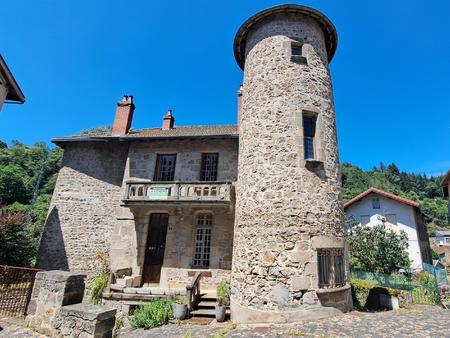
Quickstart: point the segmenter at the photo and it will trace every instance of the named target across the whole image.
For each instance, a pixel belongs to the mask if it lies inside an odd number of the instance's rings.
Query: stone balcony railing
[[[146,204],[162,202],[168,202],[176,204],[183,203],[205,203],[209,202],[215,204],[219,203],[226,204],[230,204],[232,197],[232,182],[228,181],[200,182],[182,182],[178,181],[170,182],[142,181],[127,181],[125,195],[123,200],[125,204]]]

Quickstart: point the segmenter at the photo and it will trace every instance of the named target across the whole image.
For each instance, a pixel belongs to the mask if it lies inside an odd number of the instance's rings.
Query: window
[[[202,155],[200,180],[203,181],[216,181],[217,179],[218,157],[218,153],[203,153]]]
[[[294,62],[298,63],[305,64],[307,60],[306,59],[303,55],[303,45],[300,43],[296,42],[292,42],[291,45],[291,61]]]
[[[332,287],[343,286],[346,282],[345,273],[344,252],[343,248],[327,248],[325,249],[318,249],[319,287]]]
[[[301,46],[299,45],[292,45],[291,50],[291,55],[294,56],[301,56],[302,54]]]
[[[208,268],[210,263],[211,236],[212,220],[212,214],[199,214],[196,221],[195,238],[195,245],[194,252],[193,267]]]
[[[380,201],[378,197],[377,198],[373,198],[372,201],[372,205],[373,209],[380,209]]]
[[[370,223],[370,215],[362,215],[360,216],[361,224],[362,225],[366,225]]]
[[[386,218],[386,222],[394,225],[398,225],[397,224],[396,214],[386,214],[385,216]]]
[[[304,158],[308,160],[309,159],[314,159],[315,155],[314,150],[314,140],[316,125],[316,117],[309,116],[307,115],[303,115],[303,126],[304,148]]]
[[[176,160],[176,154],[171,154],[169,155],[158,155],[157,159],[155,172],[154,179],[156,181],[173,181],[174,179],[175,168]]]

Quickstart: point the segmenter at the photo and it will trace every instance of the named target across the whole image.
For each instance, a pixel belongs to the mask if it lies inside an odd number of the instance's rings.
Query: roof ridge
[[[419,208],[420,204],[419,203],[414,201],[383,190],[374,187],[370,187],[370,188],[354,197],[345,203],[344,204],[344,208],[347,208],[349,206],[365,197],[371,193],[376,193],[383,196],[411,206]]]

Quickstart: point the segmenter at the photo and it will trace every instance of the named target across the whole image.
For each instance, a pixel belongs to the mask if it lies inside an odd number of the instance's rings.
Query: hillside
[[[20,213],[25,220],[25,224],[11,226],[11,220],[3,216],[0,208],[0,242],[5,243],[0,249],[0,263],[4,263],[20,265],[32,265],[36,255],[42,230],[61,162],[63,150],[58,147],[51,149],[42,141],[32,146],[28,146],[16,141],[9,147],[4,143],[0,141],[0,205],[11,214]],[[419,202],[431,233],[438,227],[449,227],[447,216],[447,201],[443,198],[440,182],[441,178],[402,172],[393,163],[386,167],[382,164],[369,171],[365,171],[348,163],[343,163],[342,168],[343,196],[346,201],[370,187],[376,187]],[[11,257],[11,252],[17,252],[22,254]],[[21,250],[16,249],[20,243]]]

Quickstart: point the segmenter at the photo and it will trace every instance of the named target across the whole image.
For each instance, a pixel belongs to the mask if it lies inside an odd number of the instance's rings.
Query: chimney
[[[162,130],[168,130],[173,129],[175,120],[172,113],[172,109],[170,109],[166,112],[168,113],[163,117]]]
[[[118,136],[119,135],[124,135],[128,133],[131,126],[132,119],[135,106],[133,102],[133,96],[124,95],[122,99],[117,102],[117,107],[116,111],[115,118],[112,130],[112,135]]]
[[[242,103],[243,87],[241,84],[237,93],[237,102],[238,106],[237,119],[237,129],[239,132],[240,127],[240,123],[241,111]]]

